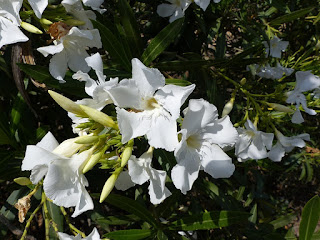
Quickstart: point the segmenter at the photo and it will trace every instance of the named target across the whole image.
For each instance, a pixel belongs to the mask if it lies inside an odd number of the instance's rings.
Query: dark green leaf
[[[146,221],[152,225],[156,227],[158,224],[155,220],[154,218],[147,209],[136,201],[126,197],[115,194],[111,194],[107,197],[106,202],[135,215]]]
[[[252,214],[249,218],[248,220],[253,223],[255,224],[257,220],[257,203],[255,203],[250,212]]]
[[[319,196],[315,196],[310,200],[308,201],[304,208],[302,212],[302,216],[299,229],[299,239],[302,240],[309,240],[311,239],[319,220],[320,214],[320,201]]]
[[[140,218],[132,214],[133,215],[115,216],[107,216],[105,217],[96,212],[95,211],[92,215],[91,213],[91,219],[97,223],[97,224],[101,225],[105,224],[110,225],[125,225],[130,223],[135,222],[140,220]]]
[[[310,7],[308,8],[307,8],[295,11],[290,13],[286,15],[281,16],[271,21],[270,24],[271,26],[278,25],[292,21],[304,16],[309,13],[314,9],[314,7]]]
[[[148,237],[151,235],[152,231],[147,229],[131,229],[129,230],[125,230],[115,231],[105,234],[104,237],[105,237],[116,240],[134,240],[143,239]]]
[[[171,23],[158,33],[154,39],[152,39],[150,43],[146,49],[143,53],[141,58],[143,63],[146,65],[148,65],[158,56],[169,46],[171,42],[173,42],[180,32],[181,29],[184,21],[184,17]]]
[[[171,84],[179,86],[186,86],[191,85],[191,82],[187,81],[183,79],[175,79],[169,78],[171,79],[166,79],[166,84]]]
[[[198,230],[202,230],[218,228],[229,226],[233,224],[246,222],[251,214],[246,212],[232,211],[215,211],[211,212],[207,212],[200,214],[182,218],[172,223],[169,228],[173,230],[182,230],[189,231]]]
[[[60,210],[60,207],[49,201],[47,201],[47,206],[49,214],[52,219],[57,225],[59,231],[62,232],[63,232],[63,228],[64,218]]]
[[[130,59],[128,59],[127,55],[123,47],[113,33],[104,25],[99,22],[92,20],[93,26],[99,30],[101,36],[101,40],[103,45],[103,47],[110,55],[112,59],[116,61],[121,65],[122,65],[124,69],[130,72],[131,68]]]
[[[296,240],[297,239],[294,233],[294,231],[293,227],[289,229],[285,236],[285,239],[288,240]]]
[[[296,213],[292,213],[285,216],[282,216],[279,218],[269,223],[272,225],[273,225],[274,229],[277,229],[285,226],[290,224],[296,217],[297,214]]]

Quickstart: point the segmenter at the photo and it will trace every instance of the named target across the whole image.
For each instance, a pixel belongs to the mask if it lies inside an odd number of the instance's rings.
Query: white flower
[[[125,79],[120,81],[119,85],[110,89],[109,93],[116,106],[117,116],[120,131],[122,135],[122,143],[125,143],[132,139],[146,134],[150,145],[156,148],[162,148],[172,152],[178,143],[177,132],[177,125],[176,120],[180,115],[180,107],[193,90],[196,85],[191,85],[186,87],[182,87],[173,85],[165,85],[165,79],[159,70],[145,67],[138,59],[132,59],[132,79]]]
[[[85,238],[81,238],[80,234],[76,235],[78,236],[72,236],[64,233],[58,232],[59,239],[62,240],[82,240],[80,239],[85,240],[99,240],[101,239],[99,234],[96,228],[94,228],[92,232],[86,237]]]
[[[1,12],[0,15],[0,48],[5,45],[20,42],[25,42],[29,40],[23,33],[19,28],[19,27],[12,22],[6,18],[1,16]]]
[[[290,75],[294,72],[294,69],[282,67],[279,63],[277,63],[277,67],[272,67],[268,64],[267,64],[264,66],[260,66],[256,64],[253,64],[254,70],[255,68],[255,73],[253,73],[257,75],[260,77],[268,79],[275,79],[273,80],[279,79],[283,77],[283,75],[289,76]],[[247,69],[249,70],[248,67]]]
[[[210,0],[194,0],[194,1],[199,7],[205,11],[207,8],[210,2]],[[214,0],[215,3],[218,3],[222,0]]]
[[[304,120],[299,109],[299,108],[301,104],[304,111],[310,115],[316,115],[316,112],[313,110],[308,108],[307,105],[306,97],[304,96],[303,92],[310,91],[320,86],[320,79],[319,77],[312,74],[311,71],[299,71],[297,72],[296,73],[296,85],[294,89],[294,90],[287,93],[288,97],[286,101],[287,103],[296,104],[296,110],[292,117],[292,122],[298,124],[304,122]]]
[[[253,123],[248,119],[245,125],[246,129],[240,128],[237,129],[239,134],[239,138],[235,146],[235,153],[238,157],[238,161],[242,162],[251,159],[257,159],[255,160],[262,159],[268,157],[267,150],[271,150],[274,133],[265,133],[257,130]]]
[[[98,11],[101,15],[102,14],[107,10],[105,9],[101,9],[100,7],[104,1],[105,0],[82,0],[83,4],[86,6],[90,7],[94,10]]]
[[[289,43],[288,41],[283,41],[277,37],[275,35],[270,41],[270,46],[265,40],[263,43],[266,48],[266,57],[270,56],[269,55],[276,58],[281,58],[281,53],[285,51]]]
[[[54,44],[46,47],[41,47],[37,49],[40,52],[46,57],[50,54],[54,55],[50,61],[49,70],[52,76],[62,82],[68,67],[73,71],[76,72],[80,70],[83,72],[88,72],[90,68],[84,59],[90,55],[86,51],[86,47],[95,47],[100,48],[102,45],[100,35],[98,29],[88,30],[80,30],[74,26],[67,34],[60,39],[54,40]]]
[[[46,195],[49,198],[58,206],[70,207],[74,206],[75,210],[72,217],[75,217],[84,212],[93,208],[93,203],[91,198],[85,188],[88,184],[87,180],[82,173],[82,166],[91,155],[90,149],[79,154],[75,154],[82,146],[82,145],[74,143],[74,139],[67,140],[60,145],[49,131],[44,138],[36,145],[28,145],[25,156],[23,160],[21,169],[24,171],[31,170],[30,180],[31,180],[33,184],[36,184],[45,176],[43,184],[43,188]]]
[[[186,0],[166,0],[171,3],[169,4],[165,3],[161,4],[157,7],[157,13],[162,17],[170,17],[169,21],[170,23],[178,19],[183,17],[184,15],[185,10],[188,8],[191,2],[192,1]]]
[[[160,204],[163,200],[171,195],[171,192],[165,187],[166,173],[165,171],[157,170],[151,167],[152,155],[153,155],[151,147],[149,150],[140,156],[140,158],[136,158],[133,154],[128,162],[128,171],[121,172],[115,185],[118,190],[122,190],[124,191],[131,187],[135,184],[141,185],[150,180],[149,189],[150,202],[154,204]]]
[[[82,3],[80,0],[63,0],[61,3],[65,8],[67,12],[71,14],[77,19],[86,23],[82,26],[79,26],[79,28],[84,29],[93,29],[93,26],[91,21],[89,20],[91,19],[96,20],[96,16],[94,12],[90,10],[84,10]]]
[[[316,88],[315,88],[313,93],[313,97],[319,99],[320,97],[320,87]]]
[[[270,151],[269,150],[268,156],[272,161],[276,162],[280,162],[285,153],[288,153],[292,151],[294,147],[298,147],[301,148],[305,147],[306,144],[304,140],[309,141],[310,141],[310,135],[308,134],[301,134],[296,136],[288,137],[284,136],[281,132],[276,129],[275,134],[278,140],[278,142],[274,145]]]
[[[218,112],[215,106],[202,99],[197,100],[190,100],[188,108],[184,111],[185,115],[182,125],[181,133],[182,138],[174,153],[178,164],[172,169],[171,176],[173,182],[176,188],[180,190],[184,194],[191,189],[194,182],[197,179],[200,167],[214,178],[226,178],[231,176],[235,169],[231,159],[222,149],[224,148],[233,146],[237,139],[238,135],[236,130],[233,126],[228,115],[218,120]]]

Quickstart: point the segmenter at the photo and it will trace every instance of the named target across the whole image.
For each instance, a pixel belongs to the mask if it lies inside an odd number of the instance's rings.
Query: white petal
[[[106,78],[103,74],[103,64],[101,56],[99,53],[97,53],[91,56],[86,58],[85,61],[87,62],[88,66],[95,70],[96,74],[97,75],[100,82],[100,84],[104,83]]]
[[[285,152],[285,151],[280,142],[278,141],[276,145],[272,147],[272,148],[268,153],[268,158],[275,162],[280,162],[282,158],[283,156],[284,158]]]
[[[264,144],[268,150],[270,150],[272,146],[272,142],[274,137],[274,134],[272,133],[267,133],[261,132],[261,137]]]
[[[184,87],[173,85],[166,85],[158,90],[155,95],[155,99],[168,111],[169,111],[174,119],[177,119],[180,115],[180,108],[191,93],[194,90],[195,86],[193,83],[192,85]]]
[[[183,121],[182,128],[187,129],[188,133],[188,134],[192,134],[203,128],[218,117],[218,112],[216,107],[208,102],[202,99],[194,100],[196,99],[191,99],[189,102],[188,110],[187,111],[185,117]]]
[[[304,120],[300,111],[298,107],[297,108],[295,112],[292,117],[291,122],[292,120],[292,123],[300,124],[300,123],[304,122]]]
[[[218,146],[214,144],[210,145],[206,145],[201,148],[202,155],[202,159],[201,164],[203,167],[205,172],[209,174],[214,178],[229,178],[233,173],[235,169],[235,167],[230,157]]]
[[[36,146],[40,147],[48,151],[53,151],[59,144],[57,140],[55,138],[50,131],[42,138],[42,139],[38,144],[37,142]]]
[[[202,9],[205,11],[207,8],[210,2],[210,0],[195,0],[194,2]]]
[[[156,148],[163,148],[168,151],[173,151],[178,144],[177,125],[176,120],[169,115],[165,110],[161,110],[163,111],[157,116],[157,114],[153,114],[151,121],[152,122],[150,127],[146,134],[147,134],[148,141],[150,145],[155,147]]]
[[[139,59],[135,58],[133,59],[132,60],[132,78],[135,82],[138,88],[140,93],[143,97],[149,96],[152,97],[156,90],[165,85],[165,78],[158,69],[150,68],[146,67]]]
[[[50,61],[49,68],[50,73],[52,76],[60,81],[64,82],[63,78],[65,77],[65,74],[67,70],[68,66],[67,60],[67,56],[65,51],[63,51],[61,52],[56,54],[52,57]]]
[[[64,47],[63,43],[60,43],[56,45],[52,45],[44,47],[37,48],[37,52],[38,51],[44,55],[46,58],[49,55],[53,55],[57,53],[61,53],[59,52],[63,51]]]
[[[64,141],[58,146],[53,150],[53,153],[63,156],[68,157],[70,157],[80,150],[80,148],[84,145],[75,143],[76,139],[77,138],[73,138]]]
[[[76,72],[80,70],[81,71],[85,73],[90,71],[90,68],[85,60],[89,55],[86,51],[85,49],[80,49],[79,46],[72,44],[68,45],[68,48],[65,48],[66,51],[68,56],[68,65],[72,71]]]
[[[59,239],[62,240],[81,240],[81,236],[79,233],[78,235],[74,237],[75,236],[71,236],[67,234],[60,232],[58,232]]]
[[[96,228],[94,228],[92,232],[85,238],[82,240],[100,240],[100,236]]]
[[[170,23],[180,18],[184,17],[184,10],[186,9],[177,8],[175,12],[173,14],[169,19],[169,21]]]
[[[128,162],[129,175],[131,176],[131,180],[135,183],[141,185],[143,184],[150,179],[150,177],[143,166],[144,162],[144,159],[138,159],[134,156],[132,156],[130,160]]]
[[[160,4],[159,6],[158,4],[157,11],[158,15],[162,17],[166,17],[171,16],[174,12],[176,8],[177,7],[172,4]]]
[[[148,190],[149,188],[150,202],[153,203],[155,206],[155,204],[159,204],[166,198],[171,195],[171,192],[165,187],[166,173],[165,171],[155,170],[156,169],[151,169],[150,186],[149,184]]]
[[[76,206],[75,205],[75,210],[73,214],[72,213],[72,217],[76,217],[82,213],[87,211],[90,210],[94,209],[94,205],[91,197],[83,185],[79,185],[81,186],[81,190],[80,197]],[[89,236],[86,238],[89,239],[90,239]]]
[[[117,107],[116,109],[119,128],[122,135],[122,143],[125,143],[134,138],[145,135],[151,127],[151,117],[147,115],[149,114],[148,113],[142,112],[134,113],[136,112],[129,112],[123,109],[121,109]]]
[[[191,189],[194,182],[198,177],[198,175],[200,168],[200,160],[199,155],[196,151],[192,150],[191,150],[184,144],[183,146],[175,151],[175,154],[178,164],[174,166],[171,172],[171,178],[176,188],[182,190],[180,191],[184,194]]]
[[[19,42],[25,42],[29,40],[28,37],[26,37],[20,29],[9,20],[1,16],[0,17],[0,48],[5,45],[11,44]]]
[[[48,0],[29,0],[29,2],[31,6],[34,11],[35,15],[40,19],[43,12],[47,6],[48,4]]]
[[[118,190],[126,191],[128,189],[134,186],[136,184],[131,180],[131,176],[129,175],[129,171],[124,171],[120,173],[117,180],[115,184],[115,188]]]
[[[312,74],[311,71],[299,71],[295,73],[296,79],[296,85],[295,90],[299,91],[300,92],[304,92],[312,90],[320,86],[320,79],[319,77]]]
[[[263,143],[262,136],[261,138],[260,134],[254,137],[252,143],[249,145],[247,153],[248,153],[248,157],[254,159],[259,160],[257,159],[262,159],[267,157],[267,152],[264,144]]]
[[[247,151],[248,148],[252,141],[252,137],[246,133],[246,130],[242,128],[238,128],[237,130],[239,134],[239,137],[236,143],[235,148],[235,153],[237,156],[242,153]]]
[[[20,25],[20,18],[19,14],[22,4],[23,1],[21,0],[2,0],[0,8],[1,14],[2,15],[8,19],[10,19],[16,26]]]
[[[37,184],[46,174],[48,169],[48,166],[46,165],[36,165],[32,170],[30,175],[30,179],[33,184]]]
[[[72,78],[80,81],[84,81],[85,83],[85,91],[88,95],[92,97],[94,91],[97,87],[98,86],[95,80],[91,79],[89,75],[86,73],[81,72],[83,71],[78,71],[77,73],[73,74]]]

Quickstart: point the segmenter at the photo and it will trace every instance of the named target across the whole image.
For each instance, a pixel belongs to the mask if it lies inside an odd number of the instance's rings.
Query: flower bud
[[[226,116],[227,115],[232,111],[234,103],[235,98],[231,98],[226,104],[224,107],[223,111],[222,112],[222,117]]]
[[[84,174],[93,168],[98,162],[101,158],[104,153],[104,151],[101,151],[97,153],[93,155],[92,155],[84,167],[82,173],[83,171],[83,175]]]
[[[75,142],[77,138],[74,138],[63,141],[58,147],[56,147],[53,151],[53,153],[59,154],[59,155],[67,157],[70,157],[80,150],[83,146],[82,144],[75,143]]]
[[[102,203],[108,196],[113,189],[115,185],[117,179],[119,175],[122,170],[122,168],[118,168],[108,179],[105,183],[105,184],[101,193],[100,199],[99,202]]]
[[[294,112],[294,110],[290,108],[280,104],[274,103],[267,103],[267,105],[276,110],[281,112],[292,113]]]
[[[20,24],[22,28],[23,28],[27,31],[31,33],[39,34],[43,34],[43,32],[39,29],[33,25],[29,23],[25,22],[22,21]]]
[[[81,105],[80,104],[80,108],[93,120],[103,125],[104,126],[113,128],[117,130],[118,130],[118,125],[113,121],[111,117],[104,113],[99,111],[99,110],[94,109],[87,106]]]
[[[48,92],[51,96],[61,107],[67,111],[75,114],[81,116],[86,116],[86,115],[82,109],[81,110],[80,106],[71,100],[67,98],[60,94],[50,90]]]
[[[240,82],[240,83],[242,86],[245,85],[246,81],[246,78],[242,78]]]
[[[14,181],[15,182],[18,184],[22,186],[31,185],[32,185],[32,183],[29,178],[23,177],[17,177],[19,178],[15,178]]]
[[[41,24],[46,25],[50,25],[54,23],[49,20],[44,18],[41,18],[40,21]]]
[[[75,141],[75,143],[80,144],[91,144],[95,143],[99,140],[99,136],[84,135],[86,136],[81,136],[76,138]]]
[[[121,157],[121,167],[124,167],[126,165],[132,154],[133,146],[133,140],[130,140],[128,143],[127,147],[124,150]]]

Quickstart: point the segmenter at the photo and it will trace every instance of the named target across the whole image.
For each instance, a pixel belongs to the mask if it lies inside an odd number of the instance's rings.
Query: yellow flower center
[[[152,110],[156,108],[160,108],[162,106],[160,106],[155,98],[151,98],[146,100],[145,101],[145,110]]]
[[[201,144],[197,137],[198,136],[192,135],[190,136],[189,136],[187,140],[186,139],[187,144],[189,147],[199,149],[201,146]]]

